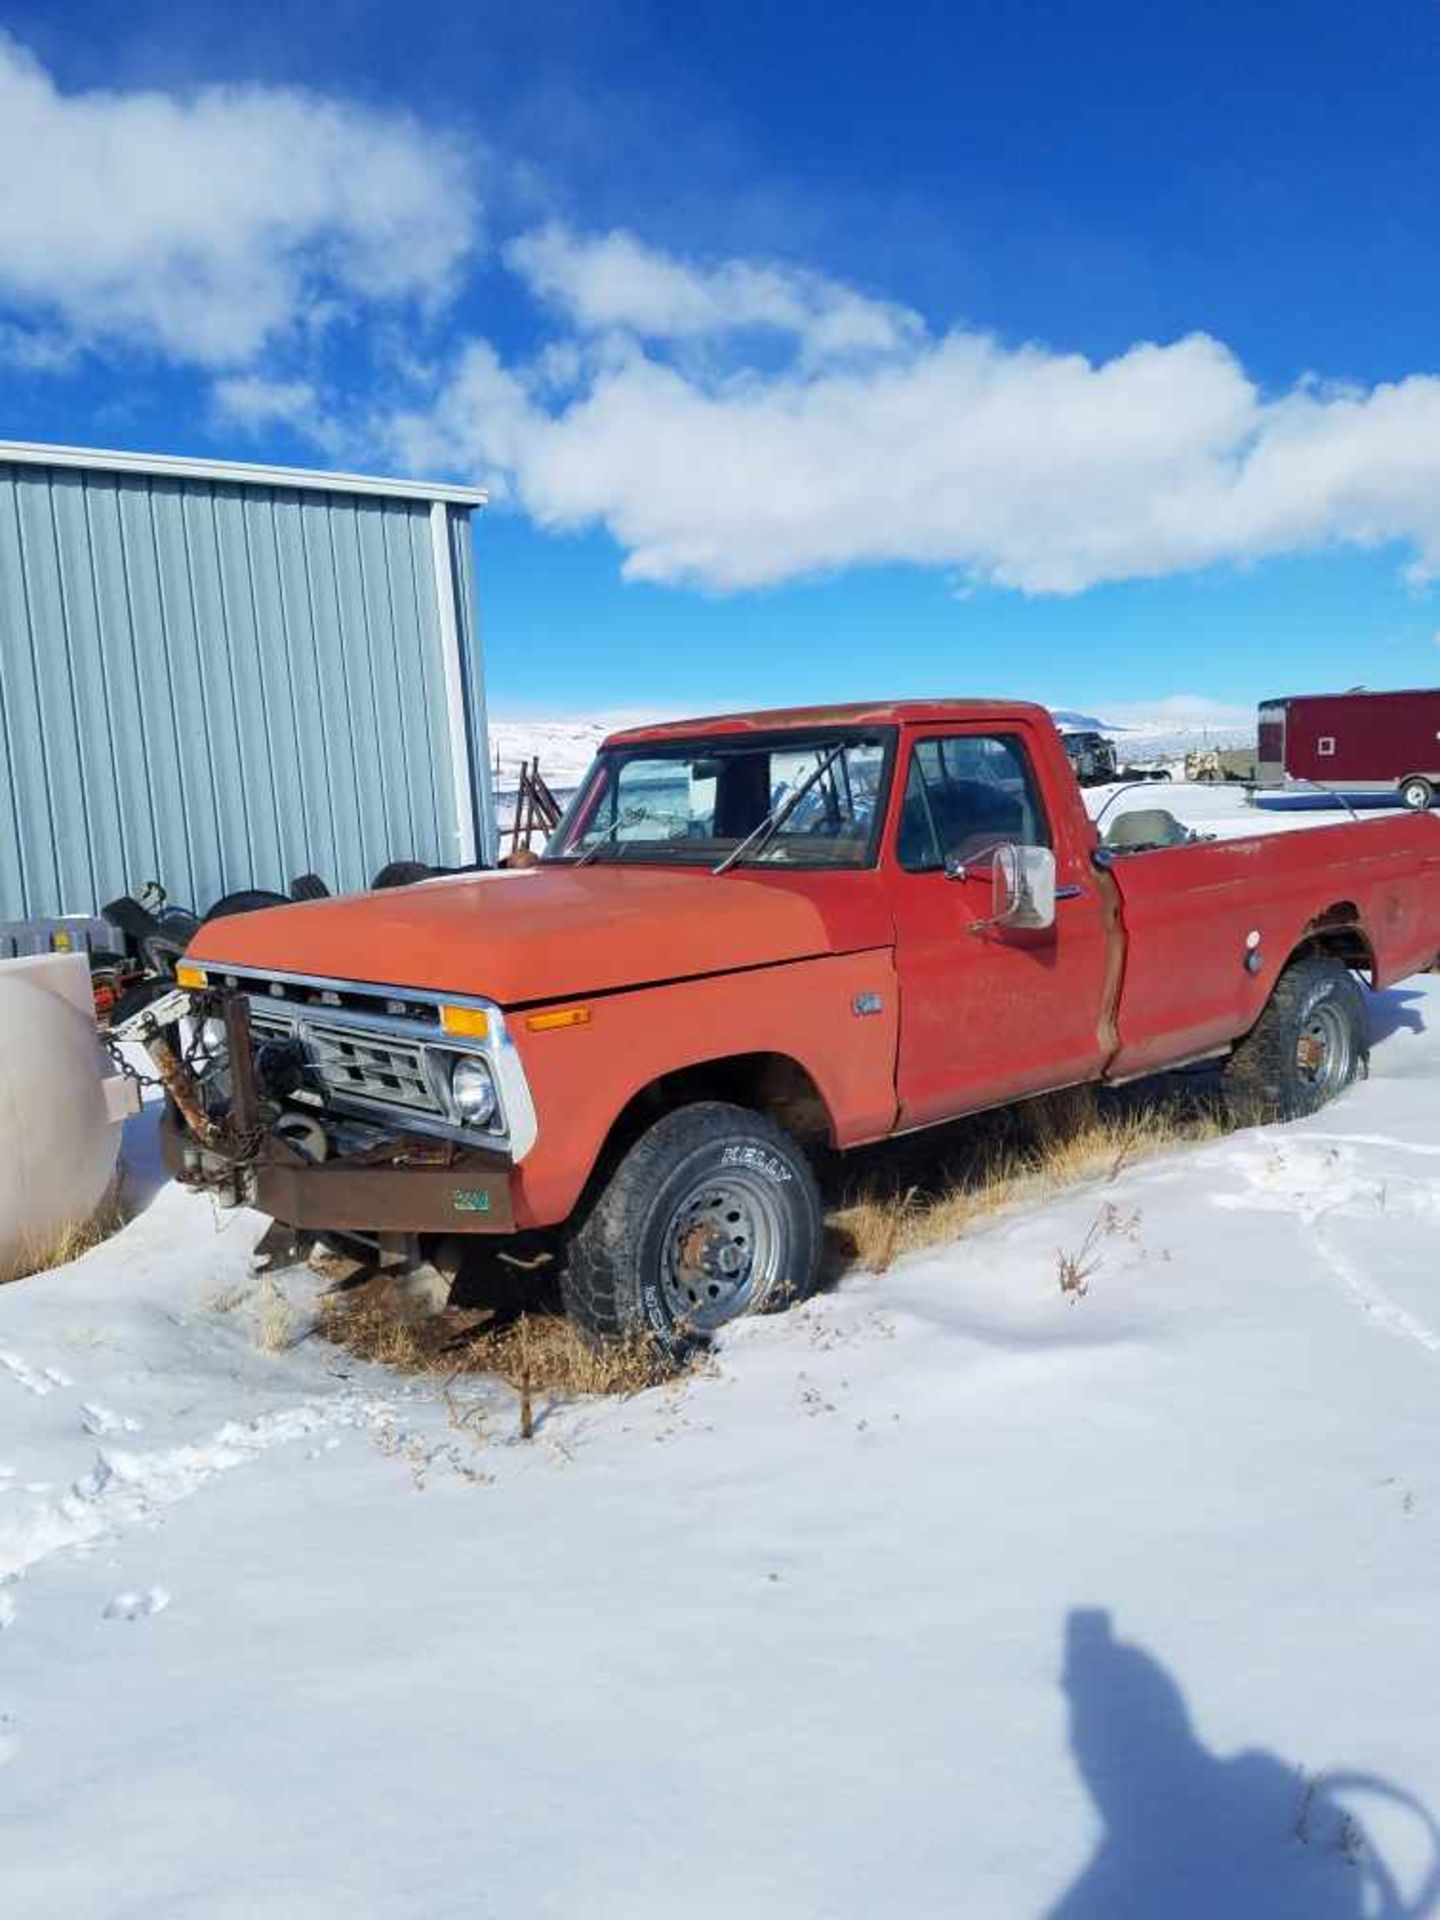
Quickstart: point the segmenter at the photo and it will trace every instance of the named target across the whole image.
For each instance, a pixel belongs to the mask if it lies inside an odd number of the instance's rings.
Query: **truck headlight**
[[[450,1074],[450,1090],[457,1114],[464,1125],[483,1128],[490,1124],[498,1111],[498,1095],[489,1066],[481,1060],[461,1057],[455,1061]]]

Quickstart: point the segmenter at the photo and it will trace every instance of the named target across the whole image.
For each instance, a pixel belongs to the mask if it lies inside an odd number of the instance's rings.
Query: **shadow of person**
[[[1266,1752],[1248,1751],[1227,1759],[1208,1752],[1194,1733],[1181,1689],[1164,1667],[1144,1650],[1115,1640],[1107,1612],[1086,1609],[1068,1615],[1064,1675],[1073,1755],[1105,1828],[1091,1860],[1045,1920],[1416,1920],[1435,1911],[1440,1889],[1440,1861],[1434,1824],[1414,1798],[1369,1776],[1348,1775],[1313,1781]],[[1407,1898],[1348,1807],[1371,1797],[1400,1805],[1409,1814],[1428,1852],[1423,1886]]]

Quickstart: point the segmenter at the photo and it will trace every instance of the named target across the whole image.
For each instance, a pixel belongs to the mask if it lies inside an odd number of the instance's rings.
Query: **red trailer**
[[[1430,809],[1440,788],[1440,688],[1376,692],[1363,691],[1286,697],[1264,702],[1259,709],[1258,784],[1263,787],[1306,781],[1349,794],[1394,793],[1412,810]]]

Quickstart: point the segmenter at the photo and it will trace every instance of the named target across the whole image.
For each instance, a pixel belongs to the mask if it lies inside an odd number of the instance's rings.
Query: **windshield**
[[[871,861],[888,743],[884,734],[851,736],[832,734],[757,741],[752,737],[609,749],[599,755],[547,847],[545,860],[689,863],[715,866],[740,850],[738,865],[860,867]],[[793,807],[786,804],[810,782]],[[774,831],[759,834],[768,819]]]

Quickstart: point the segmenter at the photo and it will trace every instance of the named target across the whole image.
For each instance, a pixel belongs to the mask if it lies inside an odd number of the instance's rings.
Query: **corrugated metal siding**
[[[158,877],[176,902],[204,907],[223,892],[250,885],[284,890],[294,875],[315,870],[335,889],[358,889],[390,858],[453,863],[458,842],[456,782],[451,768],[429,506],[415,501],[0,464],[0,827],[0,918],[87,910]],[[484,721],[471,604],[468,513],[449,509],[471,714]],[[471,741],[472,761],[485,766],[484,731]]]

